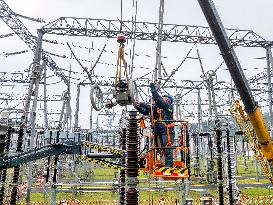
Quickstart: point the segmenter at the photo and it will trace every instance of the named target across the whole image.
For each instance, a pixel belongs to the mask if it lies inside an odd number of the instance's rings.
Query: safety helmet
[[[163,97],[168,97],[170,100],[172,105],[174,101],[174,97],[171,95],[167,93],[168,94],[163,95]]]

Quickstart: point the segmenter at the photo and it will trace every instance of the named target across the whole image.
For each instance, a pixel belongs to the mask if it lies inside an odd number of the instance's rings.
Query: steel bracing
[[[17,15],[17,14],[13,12],[10,8],[5,2],[4,0],[0,0],[0,17],[13,31],[15,33],[22,39],[33,52],[35,52],[36,48],[36,42],[37,38],[30,33],[30,32],[20,20]],[[46,63],[46,64],[50,69],[54,71],[55,74],[63,80],[65,84],[69,84],[68,78],[67,77],[54,61],[50,56],[49,54],[45,53],[42,54],[42,58]]]
[[[44,26],[42,29],[45,33],[50,34],[74,36],[104,37],[109,38],[115,38],[119,33],[123,33],[127,39],[148,40],[156,41],[158,37],[158,23],[142,22],[125,21],[101,19],[82,18],[70,17],[62,17]],[[199,26],[169,24],[163,24],[162,35],[162,41],[191,43],[206,44],[217,44],[211,32],[209,27]],[[258,34],[251,30],[231,29],[227,29],[228,36],[233,46],[256,47],[263,47],[273,43],[267,41]],[[122,31],[120,31],[120,25],[122,22]]]

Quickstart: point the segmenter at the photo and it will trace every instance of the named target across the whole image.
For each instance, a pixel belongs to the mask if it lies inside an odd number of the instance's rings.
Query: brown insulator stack
[[[20,169],[20,165],[18,165],[14,167],[14,172],[12,182],[12,189],[10,201],[10,204],[16,204],[17,198],[17,193],[19,177]],[[23,126],[20,126],[19,132],[18,135],[17,145],[16,152],[18,153],[22,152],[23,140],[24,134],[24,130]]]
[[[5,140],[4,147],[5,145],[4,152],[4,156],[8,156],[10,147],[10,143],[12,131],[12,127],[10,126],[9,125],[8,130],[7,127],[5,126],[1,126],[1,130],[6,130],[7,129],[7,132],[5,135]],[[3,169],[1,173],[1,181],[0,198],[0,205],[3,205],[4,201],[5,187],[5,183],[6,179],[7,171],[6,169]],[[3,134],[2,132],[1,135]],[[2,137],[1,138],[2,140]],[[2,153],[1,154],[2,156]]]
[[[125,175],[125,171],[123,169],[121,172],[120,170],[119,185],[120,183],[119,191],[120,201],[120,205],[125,205],[125,179],[126,179]],[[120,146],[122,150],[126,150],[126,130],[127,132],[126,128],[124,128],[121,130],[120,145]],[[121,165],[125,167],[126,165],[126,163],[125,156],[121,158]]]
[[[219,205],[224,205],[224,199],[223,182],[223,169],[222,148],[222,131],[220,130],[216,130],[216,137],[217,143],[216,141],[217,155],[218,175],[218,191],[219,201]]]
[[[139,142],[138,135],[138,127],[137,120],[136,115],[137,117],[137,112],[135,111],[130,111],[129,114],[130,118],[129,119],[128,133],[127,140],[127,161],[126,168],[127,180],[126,201],[126,205],[138,205],[138,192],[136,188],[137,184],[137,179],[139,166],[138,149]]]

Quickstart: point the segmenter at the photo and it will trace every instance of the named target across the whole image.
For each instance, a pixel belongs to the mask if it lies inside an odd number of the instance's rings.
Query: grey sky
[[[116,19],[120,18],[120,0],[98,0],[100,1],[89,0],[6,0],[10,7],[17,13],[27,16],[41,18],[48,22],[52,21],[62,16],[70,16],[94,18]],[[273,0],[214,0],[215,3],[225,27],[232,28],[251,29],[267,39],[268,40],[273,40],[273,25],[271,22],[273,15],[272,11],[273,5]],[[197,0],[166,0],[165,10],[164,23],[184,24],[195,25],[207,25],[198,3]],[[28,48],[18,38],[14,37],[9,39],[0,40],[0,71],[8,71],[23,70],[27,69],[33,58],[33,54],[30,52],[24,55],[7,58],[2,57],[1,52],[9,52],[23,50]],[[253,59],[256,57],[266,56],[264,49],[258,48],[237,48],[236,50],[243,67],[248,69],[245,75],[250,76],[263,70],[253,70],[254,67],[265,67],[265,61],[258,61]],[[164,62],[169,72],[178,65],[192,45],[180,43],[169,43],[163,42],[163,48],[162,55],[168,57]],[[158,22],[158,10],[159,0],[137,0],[138,4],[138,10],[137,21]],[[199,46],[204,65],[206,70],[214,69],[221,63],[222,59],[216,46]],[[177,79],[187,79],[200,80],[201,71],[197,61],[188,60],[183,67],[175,77]],[[57,38],[61,41],[65,42],[70,40],[82,45],[90,45],[92,41],[99,49],[106,43],[106,39],[78,39],[74,38],[70,39],[51,36],[52,39]],[[137,41],[136,46],[136,52],[148,54],[154,56],[156,42],[145,42]],[[132,5],[133,0],[123,0],[124,4],[123,13],[125,19],[130,19],[134,13],[134,9]],[[151,68],[154,66],[154,58],[136,58],[135,66],[145,66]],[[55,61],[62,67],[67,67],[72,63],[74,71],[82,71],[75,62],[65,62],[59,58]],[[114,74],[114,68],[106,68],[99,65],[96,72],[110,76]],[[22,20],[29,29],[35,34],[37,28],[43,25],[23,20]],[[56,53],[65,53],[69,55],[68,48],[54,48],[48,45],[47,49]],[[107,54],[102,57],[102,61],[107,61],[115,64],[116,54],[112,55]],[[116,51],[118,46],[113,39],[108,41],[107,49]],[[8,33],[12,31],[2,22],[0,22],[1,34]],[[90,58],[89,54],[85,53],[80,50],[76,50],[79,57],[85,59]],[[57,89],[51,89],[50,92],[57,94],[62,92],[66,87],[61,86]],[[88,114],[83,110],[81,110],[82,116],[81,121],[88,121]],[[227,72],[223,70],[220,74],[220,79],[227,79]],[[87,94],[82,100],[82,105],[88,105],[89,101]],[[135,76],[139,76],[148,70],[135,70]],[[91,55],[92,60],[96,59],[98,52]],[[129,42],[127,51],[133,45]],[[88,122],[83,124],[88,127]],[[197,56],[194,52],[193,56]]]
[[[78,1],[74,0],[7,0],[6,2],[17,12],[25,15],[41,17],[48,21],[53,20],[61,16],[72,16],[96,18],[100,18],[115,19],[120,17],[120,0],[101,0],[97,1],[91,0],[82,0]],[[262,0],[258,1],[250,0],[216,0],[214,1],[226,27],[236,27],[244,29],[254,29],[259,33],[264,34],[265,37],[273,39],[272,27],[269,20],[272,19],[272,10],[273,2],[270,0]],[[197,0],[171,0],[166,1],[165,14],[165,22],[167,23],[207,25],[198,4]],[[158,8],[158,0],[138,0],[138,20],[157,22]],[[123,0],[124,4],[124,15],[131,18],[132,12],[132,0]]]

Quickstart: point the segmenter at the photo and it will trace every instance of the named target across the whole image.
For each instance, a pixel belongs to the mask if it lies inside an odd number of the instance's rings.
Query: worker
[[[159,135],[161,138],[163,147],[165,147],[165,166],[168,167],[172,167],[173,165],[173,153],[172,144],[174,140],[174,133],[173,112],[173,104],[174,100],[172,95],[167,94],[162,97],[159,94],[154,83],[150,83],[150,87],[153,99],[155,100],[155,106],[157,107],[157,111],[160,119],[155,122],[155,127],[158,129],[155,129],[156,135]]]
[[[151,99],[151,103],[137,102],[134,104],[133,104],[136,109],[142,114],[146,116],[151,116],[151,124],[153,124],[152,120],[153,121],[155,119],[159,119],[159,116],[157,112],[157,108],[153,99]],[[162,141],[158,136],[157,134],[156,136],[155,129],[157,127],[154,127],[153,134],[155,135],[154,140],[155,140],[154,143],[159,147],[161,147],[163,142]],[[152,106],[152,110],[151,109],[150,103]],[[151,110],[152,112],[151,114]]]
[[[153,132],[154,132],[155,138],[156,140],[159,136],[161,148],[162,147],[166,148],[164,153],[165,159],[165,164],[164,166],[168,167],[172,167],[173,165],[173,150],[167,147],[172,147],[172,144],[174,140],[174,136],[173,119],[173,101],[174,101],[172,96],[168,94],[165,95],[164,94],[162,98],[157,91],[154,83],[151,83],[150,86],[151,91],[153,100],[154,100],[154,104],[152,107],[153,112],[154,128]],[[134,105],[137,110],[141,113],[145,115],[147,115],[151,114],[151,108],[148,104],[142,103],[136,103],[138,104]]]

